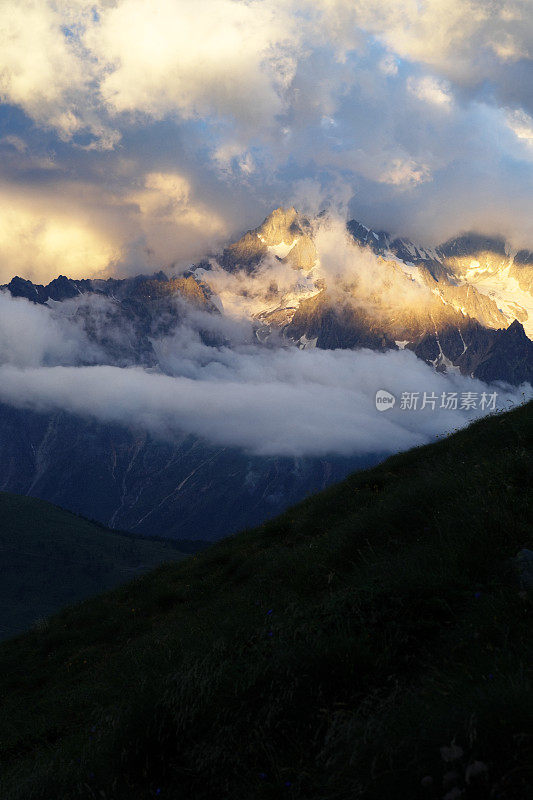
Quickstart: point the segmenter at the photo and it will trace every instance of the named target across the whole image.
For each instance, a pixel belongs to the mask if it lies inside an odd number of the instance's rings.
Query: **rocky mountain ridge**
[[[61,275],[44,287],[15,276],[3,289],[17,297],[48,304],[93,294],[109,299],[115,325],[132,326],[134,339],[128,350],[127,363],[156,364],[151,339],[173,331],[189,308],[225,315],[224,303],[217,294],[216,270],[245,277],[233,290],[247,297],[258,273],[267,277],[250,315],[257,341],[265,344],[273,336],[297,347],[395,349],[408,349],[440,371],[459,370],[462,374],[517,384],[533,380],[533,344],[526,334],[533,326],[533,254],[525,249],[513,255],[503,239],[466,234],[431,249],[369,228],[353,219],[346,224],[350,244],[340,243],[353,261],[353,269],[336,279],[323,269],[316,243],[324,217],[311,221],[291,209],[279,208],[219,255],[194,265],[182,276],[170,278],[163,271],[147,277],[73,280]],[[78,310],[91,337],[98,339],[88,310]],[[287,270],[281,287],[276,265]],[[274,265],[271,280],[265,265]],[[212,345],[221,342],[210,336]],[[112,355],[120,361],[120,352]]]
[[[276,209],[258,228],[247,232],[217,260],[225,269],[253,274],[268,256],[290,267],[297,273],[292,291],[265,297],[265,308],[254,315],[258,323],[257,338],[264,343],[273,332],[301,347],[337,348],[408,349],[441,371],[453,369],[475,377],[486,375],[515,384],[533,380],[533,345],[523,328],[533,331],[533,297],[529,289],[533,272],[533,253],[524,250],[512,255],[504,241],[467,234],[433,248],[418,246],[408,240],[391,237],[383,231],[376,232],[353,219],[346,224],[355,266],[353,273],[332,281],[323,272],[314,239],[321,220],[312,223],[292,209]],[[367,258],[370,252],[375,258],[370,289],[358,273],[357,258]],[[207,263],[189,273],[209,283],[211,265]]]

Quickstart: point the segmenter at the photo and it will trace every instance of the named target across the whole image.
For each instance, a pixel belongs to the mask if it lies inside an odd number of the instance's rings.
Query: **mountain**
[[[486,375],[514,384],[533,380],[533,344],[523,328],[533,335],[533,253],[523,250],[513,255],[505,241],[467,234],[441,245],[428,248],[372,230],[354,219],[348,222],[347,229],[355,246],[352,253],[353,270],[329,284],[313,240],[313,225],[294,210],[277,209],[258,228],[248,232],[222,254],[220,262],[228,270],[243,270],[251,274],[270,255],[298,272],[292,291],[264,299],[265,308],[254,315],[262,324],[257,337],[264,343],[274,331],[302,347],[314,346],[325,349],[366,347],[377,350],[406,348],[441,371],[457,369],[463,374],[482,378]],[[191,273],[209,282],[209,273],[203,266]],[[368,253],[375,255],[375,263],[369,263]],[[342,244],[339,240],[339,260],[342,260]],[[524,335],[516,337],[517,324]]]
[[[236,346],[232,338],[236,315],[239,328],[238,347],[256,348],[409,350],[439,372],[457,372],[489,382],[503,381],[516,386],[533,379],[533,345],[523,327],[530,324],[527,308],[532,256],[525,251],[513,255],[504,240],[465,235],[432,249],[376,231],[354,220],[330,230],[326,214],[310,221],[293,209],[280,208],[218,255],[210,256],[175,278],[161,272],[132,278],[73,280],[63,275],[43,286],[15,276],[2,290],[13,297],[50,310],[53,320],[69,325],[85,341],[77,364],[131,367],[172,374],[172,357],[189,363],[202,346],[202,364]],[[385,455],[378,450],[365,456],[289,457],[251,455],[235,448],[217,447],[197,437],[183,435],[164,442],[127,422],[112,425],[58,411],[48,412],[4,405],[0,407],[0,489],[40,497],[108,525],[147,535],[212,540],[257,524],[357,469],[376,463]],[[177,334],[190,325],[189,350]],[[324,255],[323,232],[330,236],[330,252]]]
[[[517,554],[531,545],[531,465],[532,403],[505,414],[487,418],[438,443],[395,456],[373,469],[357,473],[258,528],[233,536],[178,564],[161,567],[126,586],[61,612],[36,630],[0,645],[0,793],[4,800],[177,797],[240,800],[268,798],[394,800],[461,797],[465,800],[527,800],[532,790],[530,725],[533,711],[530,577],[517,569]]]
[[[175,437],[169,442],[162,441],[135,427],[104,424],[62,412],[42,413],[0,405],[0,489],[42,498],[107,525],[147,536],[162,536],[178,539],[213,540],[259,523],[307,495],[345,477],[350,471],[376,462],[382,455],[318,458],[263,457],[250,455],[233,448],[212,446],[192,436]]]
[[[86,295],[107,298],[112,303],[111,323],[131,332],[130,341],[109,342],[91,318],[91,309],[78,310],[88,335],[104,349],[106,362],[157,365],[152,339],[173,332],[190,307],[216,315],[225,313],[224,305],[213,286],[215,266],[231,274],[241,274],[248,277],[232,291],[247,298],[256,291],[255,302],[249,307],[257,341],[264,343],[274,334],[299,347],[315,346],[323,349],[368,347],[377,350],[407,348],[440,371],[457,369],[463,374],[481,378],[485,375],[516,385],[533,379],[533,343],[527,334],[533,334],[533,252],[522,250],[514,253],[503,239],[466,234],[437,246],[425,247],[368,227],[353,219],[345,227],[352,241],[351,270],[334,279],[323,268],[315,241],[321,217],[312,223],[293,209],[277,208],[256,228],[249,231],[219,254],[190,267],[184,276],[170,279],[164,272],[127,279],[73,280],[61,275],[44,287],[15,276],[3,289],[15,297],[23,297],[35,303],[56,303]],[[281,285],[276,273],[258,293],[252,279],[268,261],[288,267],[289,284]],[[216,345],[224,340],[210,337],[203,331],[203,341]],[[345,246],[339,233],[339,261]]]
[[[184,555],[173,542],[157,541],[114,531],[38,499],[0,492],[0,551],[2,556],[0,564],[0,639],[27,630],[33,624],[45,624],[45,618],[63,607],[117,586],[163,562],[180,560]]]

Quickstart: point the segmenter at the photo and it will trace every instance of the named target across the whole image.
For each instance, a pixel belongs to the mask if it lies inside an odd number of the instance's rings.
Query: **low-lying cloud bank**
[[[249,322],[191,310],[171,335],[152,340],[155,367],[148,369],[133,365],[129,354],[135,355],[135,331],[117,314],[117,306],[108,298],[88,294],[49,306],[38,306],[0,291],[0,402],[45,413],[61,410],[98,421],[141,428],[166,441],[187,433],[217,445],[240,448],[257,455],[313,456],[391,453],[431,441],[436,435],[449,432],[488,412],[481,408],[481,395],[497,392],[495,409],[505,409],[532,397],[531,385],[520,387],[491,386],[458,374],[440,375],[408,351],[300,350],[293,346],[267,346],[255,344]],[[383,388],[397,397],[395,407],[386,411],[376,410],[375,393]],[[418,393],[418,408],[409,410],[400,406],[403,393]],[[462,395],[472,392],[476,399],[476,408],[461,408]],[[457,409],[441,407],[443,394],[447,397],[457,392]],[[226,344],[217,346],[205,344],[200,331],[206,331]],[[437,398],[422,409],[424,394]],[[94,343],[104,341],[107,348]]]
[[[143,427],[157,437],[171,438],[184,432],[218,445],[242,448],[258,455],[318,456],[329,454],[349,455],[381,452],[390,453],[430,441],[436,435],[451,431],[483,413],[479,410],[446,410],[438,407],[442,392],[489,392],[487,385],[458,376],[438,375],[409,352],[374,353],[369,351],[300,351],[293,349],[257,354],[228,353],[226,361],[197,367],[195,377],[174,377],[137,368],[120,368],[111,366],[18,368],[11,365],[0,366],[0,402],[46,412],[61,410],[105,422]],[[383,388],[399,397],[404,392],[434,393],[438,399],[435,410],[401,410],[398,401],[393,409],[382,413],[375,409],[375,393]],[[500,388],[496,407],[505,408],[531,396],[531,386],[516,390]]]

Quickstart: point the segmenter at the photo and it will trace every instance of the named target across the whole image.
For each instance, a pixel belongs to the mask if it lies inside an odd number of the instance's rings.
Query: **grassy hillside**
[[[191,800],[272,800],[285,797],[312,800],[407,800],[443,797],[457,785],[467,800],[527,800],[533,784],[532,731],[533,707],[530,599],[519,582],[513,557],[531,542],[531,404],[505,415],[484,420],[440,443],[401,454],[314,497],[259,528],[244,532],[176,565],[165,565],[121,588],[56,615],[46,629],[34,631],[0,646],[0,796],[5,800],[93,798],[138,800],[151,797]]]
[[[38,499],[0,492],[0,639],[25,630],[35,623],[44,624],[44,618],[65,606],[119,585],[163,562],[179,560],[183,555],[173,544],[135,537],[110,530]]]

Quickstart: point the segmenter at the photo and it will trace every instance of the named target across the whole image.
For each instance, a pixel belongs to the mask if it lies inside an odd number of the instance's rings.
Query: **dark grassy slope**
[[[190,800],[257,800],[286,797],[313,800],[408,800],[444,797],[443,777],[450,769],[438,749],[454,742],[464,753],[452,764],[463,786],[467,765],[477,760],[488,766],[490,796],[506,800],[526,800],[532,787],[531,724],[533,709],[530,601],[520,588],[511,558],[530,541],[531,415],[532,405],[482,421],[440,443],[399,455],[310,499],[270,523],[227,540],[175,566],[165,566],[113,592],[55,616],[46,630],[34,631],[0,646],[0,767],[2,800],[104,798],[115,800],[157,797]],[[490,797],[481,774],[478,785],[470,784],[464,797],[473,800]],[[433,789],[423,790],[419,782],[426,776],[434,777]]]
[[[37,620],[44,625],[43,618],[65,606],[119,585],[163,562],[179,560],[182,555],[173,543],[153,541],[112,531],[46,502],[33,498],[0,492],[0,639],[28,629]]]

